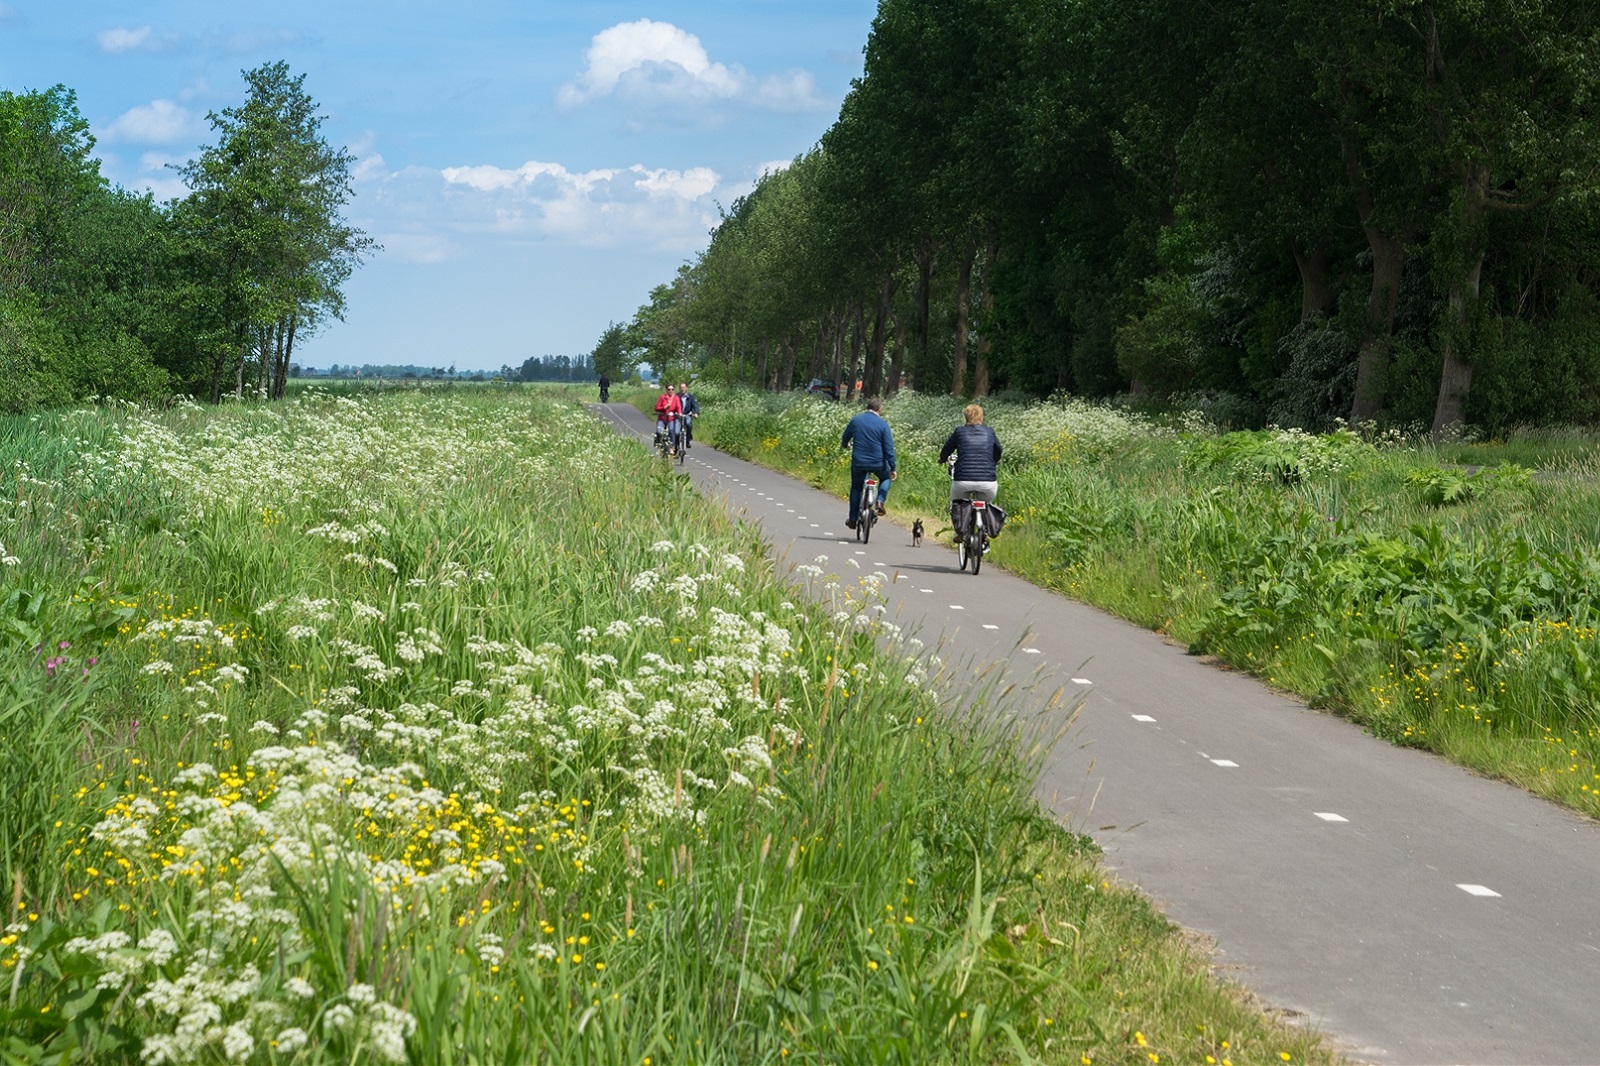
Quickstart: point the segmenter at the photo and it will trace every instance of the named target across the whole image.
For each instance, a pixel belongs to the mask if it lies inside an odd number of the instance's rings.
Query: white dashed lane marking
[[[983,628],[987,630],[998,630],[999,626],[992,624],[984,624]]]
[[[964,606],[960,605],[955,605],[951,604],[953,605],[949,605],[949,609],[954,610],[965,610]]]
[[[1043,653],[1040,649],[1029,647],[1031,648],[1024,648],[1023,651],[1028,654],[1038,655]]]
[[[927,588],[922,588],[924,589],[919,590],[924,593],[931,593],[935,590]]]
[[[1075,684],[1084,685],[1090,685],[1093,683],[1090,679],[1075,677],[1071,679]]]
[[[1152,723],[1157,720],[1153,717],[1148,715],[1138,714],[1131,715],[1133,720],[1146,723]]]
[[[1490,889],[1485,886],[1476,884],[1458,884],[1455,886],[1471,895],[1479,897],[1487,897],[1500,898],[1501,894]]]
[[[1228,768],[1237,768],[1239,764],[1233,761],[1225,759],[1211,759],[1210,761],[1216,766]]]
[[[1343,823],[1348,822],[1348,819],[1335,813],[1327,812],[1314,812],[1316,817],[1327,822],[1336,823]]]

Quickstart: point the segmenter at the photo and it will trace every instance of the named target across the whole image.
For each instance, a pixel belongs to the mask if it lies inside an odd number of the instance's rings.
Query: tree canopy
[[[245,101],[208,116],[215,141],[179,170],[190,192],[166,204],[110,186],[100,172],[92,138],[71,91],[60,85],[44,91],[0,92],[0,410],[19,410],[100,395],[147,397],[177,389],[219,399],[225,391],[275,397],[283,394],[296,342],[344,312],[342,285],[374,245],[342,216],[353,194],[350,153],[327,144],[318,107],[285,62],[275,62],[244,72]]]
[[[1600,420],[1600,303],[1596,103],[1600,82],[1600,6],[1585,0],[1489,6],[1470,0],[1247,0],[1220,6],[1183,0],[880,0],[859,77],[818,145],[727,209],[706,250],[656,293],[628,329],[704,375],[781,389],[822,371],[873,392],[901,386],[980,396],[999,389],[1177,397],[1206,404],[1225,421],[1319,426],[1341,419],[1431,426]]]

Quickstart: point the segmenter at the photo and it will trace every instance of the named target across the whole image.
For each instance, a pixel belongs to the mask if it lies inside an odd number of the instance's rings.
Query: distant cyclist
[[[952,455],[956,457],[952,473],[951,494],[953,523],[957,503],[972,496],[994,504],[998,491],[998,475],[997,466],[1002,454],[1002,447],[993,429],[983,424],[984,412],[980,405],[970,404],[964,410],[965,424],[954,430],[941,449],[939,459],[941,464],[948,463]]]
[[[685,382],[678,385],[677,397],[680,403],[683,419],[684,446],[686,450],[692,446],[694,421],[702,414],[696,398],[688,389]]]
[[[603,370],[599,377],[599,394],[601,403],[609,403],[609,392],[611,383],[607,374]]]
[[[667,440],[673,449],[677,448],[680,428],[679,424],[682,412],[682,405],[669,384],[657,399],[654,410],[657,416],[655,440],[656,447],[660,447],[663,439]]]
[[[886,501],[892,481],[897,477],[897,465],[892,432],[888,423],[881,413],[882,402],[876,396],[867,400],[867,409],[850,420],[841,436],[841,448],[852,448],[848,528],[855,529],[859,521],[863,489],[868,474],[876,474],[879,481],[877,515],[884,514]]]

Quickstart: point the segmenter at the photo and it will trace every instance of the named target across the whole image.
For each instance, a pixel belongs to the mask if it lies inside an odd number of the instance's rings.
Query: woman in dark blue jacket
[[[984,411],[978,404],[970,404],[964,410],[965,424],[953,431],[941,450],[939,458],[941,463],[948,463],[953,453],[956,457],[951,490],[951,502],[968,499],[969,493],[990,503],[995,501],[998,489],[997,464],[1002,454],[1002,448],[994,431],[983,423]]]

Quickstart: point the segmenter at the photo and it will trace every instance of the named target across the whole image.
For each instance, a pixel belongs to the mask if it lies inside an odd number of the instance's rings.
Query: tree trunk
[[[1299,319],[1303,323],[1316,317],[1332,315],[1336,305],[1336,294],[1331,271],[1330,254],[1326,242],[1321,242],[1308,250],[1297,240],[1292,242],[1292,251],[1302,282],[1302,305]]]
[[[906,352],[906,334],[904,320],[898,312],[891,310],[891,317],[894,340],[894,348],[888,376],[885,386],[885,397],[893,397],[900,389],[904,371],[904,364]]]
[[[872,330],[868,346],[862,394],[868,397],[882,396],[883,374],[883,359],[887,338],[887,320],[897,282],[892,276],[884,284],[880,291],[875,309]]]
[[[918,269],[918,281],[915,300],[916,304],[917,356],[916,374],[919,383],[929,375],[931,280],[935,270],[936,247],[930,238],[924,237],[918,244],[916,258]]]
[[[770,391],[771,384],[768,378],[768,357],[770,341],[763,339],[758,343],[755,372],[755,381],[756,387],[764,391]]]
[[[256,370],[256,380],[255,391],[257,398],[264,399],[268,397],[269,375],[275,365],[273,354],[277,330],[271,325],[258,331],[258,366]]]
[[[1357,210],[1373,258],[1373,276],[1358,358],[1357,378],[1350,420],[1354,425],[1372,420],[1383,409],[1385,380],[1388,367],[1388,350],[1403,269],[1408,253],[1402,237],[1389,234],[1374,224],[1374,194],[1361,162],[1358,145],[1347,135],[1341,140],[1347,171],[1354,188]]]
[[[779,374],[777,391],[786,392],[793,386],[794,370],[798,352],[798,346],[792,332],[785,336],[783,343],[783,356]]]
[[[990,374],[989,357],[991,350],[991,333],[993,328],[994,290],[993,278],[999,249],[997,228],[991,223],[983,276],[983,293],[980,303],[983,318],[979,336],[974,377],[974,397],[987,397],[990,392]]]
[[[235,379],[235,399],[242,399],[243,393],[244,372],[249,350],[248,343],[240,342],[234,373]]]
[[[845,311],[834,312],[834,327],[831,332],[834,337],[834,349],[827,365],[827,377],[834,379],[834,384],[841,386],[846,382],[842,377],[843,369],[842,364],[845,360]]]
[[[829,332],[831,324],[831,316],[817,319],[817,331],[808,362],[807,369],[808,379],[822,376],[824,369],[824,362],[827,352],[827,347],[830,340]]]
[[[1475,263],[1465,276],[1452,284],[1448,299],[1448,322],[1440,387],[1431,434],[1437,439],[1452,427],[1458,429],[1465,424],[1465,407],[1473,373],[1473,366],[1466,354],[1469,311],[1479,295],[1483,255],[1480,250]]]
[[[963,253],[958,269],[957,286],[957,316],[955,330],[950,396],[961,397],[966,395],[967,352],[970,311],[970,294],[972,270],[977,252],[976,244],[969,242]]]
[[[1465,251],[1461,271],[1452,281],[1449,292],[1441,380],[1432,432],[1436,439],[1452,427],[1459,428],[1465,424],[1465,409],[1473,372],[1470,351],[1470,316],[1479,295],[1486,250],[1486,237],[1481,225],[1488,200],[1489,173],[1487,164],[1473,164],[1467,167],[1463,182],[1463,223]]]
[[[294,316],[290,315],[281,323],[278,331],[277,346],[274,368],[274,375],[270,394],[272,399],[281,399],[285,396],[289,362],[293,343]]]
[[[845,400],[854,400],[861,371],[861,356],[865,331],[863,301],[858,298],[853,306],[852,315],[850,359],[845,382],[846,387]]]

